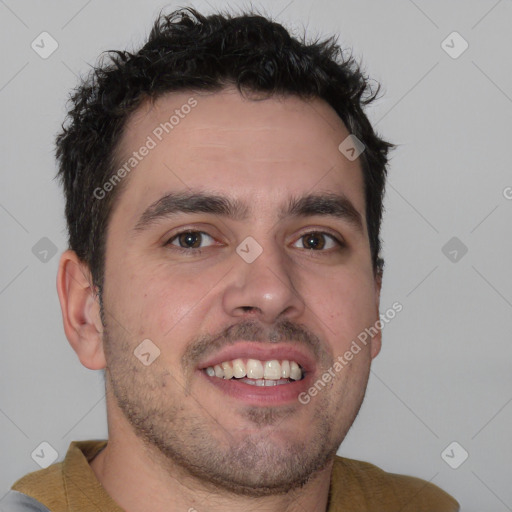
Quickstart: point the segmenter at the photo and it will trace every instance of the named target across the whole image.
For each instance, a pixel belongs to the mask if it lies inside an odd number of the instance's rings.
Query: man
[[[187,8],[158,19],[145,45],[138,53],[117,52],[76,90],[68,120],[57,140],[58,171],[65,190],[70,249],[61,256],[57,284],[66,335],[84,367],[105,371],[109,441],[72,442],[64,461],[19,479],[14,485],[11,501],[54,511],[233,511],[457,511],[459,504],[440,489],[419,479],[387,473],[367,463],[336,457],[336,452],[358,413],[366,388],[371,362],[381,349],[379,302],[382,273],[379,233],[389,144],[375,134],[362,108],[377,96],[353,60],[345,57],[333,41],[309,44],[293,39],[283,27],[258,16],[208,16]]]

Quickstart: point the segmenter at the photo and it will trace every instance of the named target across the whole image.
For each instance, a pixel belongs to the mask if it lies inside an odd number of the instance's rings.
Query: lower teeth
[[[259,386],[274,386],[278,385],[289,384],[290,383],[290,379],[269,380],[263,379],[253,379],[243,378],[241,379],[234,379],[232,380],[237,380],[246,383],[250,385]]]

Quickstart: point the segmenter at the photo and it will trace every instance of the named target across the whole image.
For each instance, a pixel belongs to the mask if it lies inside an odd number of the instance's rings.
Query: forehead
[[[213,93],[184,92],[167,94],[154,102],[147,102],[138,109],[127,122],[117,158],[119,167],[130,161],[135,164],[128,173],[114,213],[122,216],[125,221],[134,224],[142,211],[165,193],[176,191],[185,192],[191,189],[231,196],[245,202],[261,215],[281,206],[284,198],[310,193],[335,192],[345,194],[360,212],[364,212],[363,180],[359,160],[350,161],[339,152],[338,146],[349,134],[344,124],[331,107],[321,99],[304,100],[294,96],[276,97],[258,100],[243,98],[235,88]]]

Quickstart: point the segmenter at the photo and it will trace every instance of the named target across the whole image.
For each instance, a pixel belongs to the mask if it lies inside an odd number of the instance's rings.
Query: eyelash
[[[166,247],[172,246],[172,249],[188,256],[198,255],[202,254],[202,248],[185,248],[171,243],[184,234],[199,234],[208,236],[213,240],[215,238],[204,231],[186,229],[175,234],[169,239],[167,241],[164,245]],[[308,235],[315,234],[323,235],[329,238],[338,245],[337,251],[338,251],[346,247],[346,244],[330,233],[318,230],[312,230],[304,233],[298,237],[295,243]],[[307,251],[312,254],[313,253],[332,252],[332,249],[324,250],[319,250],[302,248],[302,250]]]

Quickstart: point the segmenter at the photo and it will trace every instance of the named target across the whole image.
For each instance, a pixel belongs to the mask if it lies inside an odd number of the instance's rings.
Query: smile
[[[271,360],[263,361],[255,359],[245,359],[238,358],[233,360],[220,363],[213,366],[208,366],[204,371],[208,376],[226,380],[237,380],[250,385],[259,386],[275,386],[288,384],[293,381],[297,381],[302,379],[304,375],[303,370],[296,361],[284,360]]]

